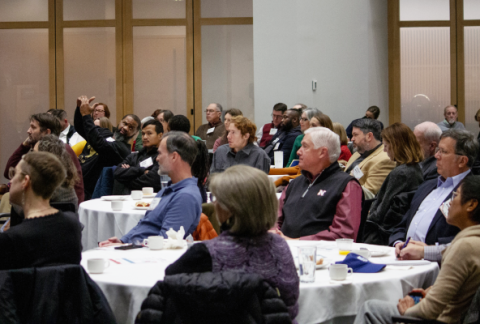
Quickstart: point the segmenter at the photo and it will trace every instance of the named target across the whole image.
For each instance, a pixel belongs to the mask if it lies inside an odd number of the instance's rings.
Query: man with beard
[[[28,136],[26,140],[21,144],[8,160],[4,173],[5,178],[10,179],[14,177],[11,174],[24,155],[33,149],[36,143],[46,135],[51,134],[59,136],[62,130],[62,126],[57,118],[51,114],[47,113],[39,113],[31,116],[29,128],[27,132]],[[74,188],[78,199],[79,204],[84,201],[84,186],[82,178],[82,171],[76,155],[67,143],[65,147],[71,158],[76,168],[79,179],[75,184]],[[7,185],[5,192],[9,190]]]
[[[300,127],[300,121],[301,111],[298,109],[294,109],[292,108],[283,113],[282,122],[280,126],[280,130],[272,139],[269,144],[265,147],[265,151],[269,156],[272,164],[274,164],[274,151],[283,151],[283,167],[285,167],[289,159],[296,137],[302,134]]]
[[[185,233],[185,237],[194,232],[200,220],[202,199],[197,186],[197,178],[192,176],[191,167],[196,157],[198,151],[196,143],[187,133],[172,131],[163,136],[158,149],[157,161],[159,165],[159,173],[163,175],[169,175],[173,184],[163,189],[155,196],[161,199],[157,206],[152,211],[148,211],[135,227],[120,239],[113,237],[105,241],[99,243],[99,247],[117,245],[123,243],[132,243],[136,244],[151,236],[162,236],[167,238],[166,232],[170,229],[177,231],[183,226]]]
[[[113,195],[126,195],[130,194],[132,190],[142,190],[143,187],[153,187],[155,192],[158,192],[161,188],[160,178],[158,174],[158,164],[156,161],[158,146],[161,140],[164,130],[162,125],[158,120],[154,119],[144,123],[142,127],[142,134],[143,148],[138,152],[133,152],[122,162],[118,165],[114,172]]]
[[[456,107],[452,105],[450,105],[444,108],[444,114],[445,120],[437,124],[441,129],[443,133],[447,130],[452,129],[462,130],[466,128],[465,127],[462,123],[457,121],[458,115],[458,111]]]
[[[120,163],[132,152],[128,141],[136,135],[140,128],[141,123],[139,118],[135,115],[131,114],[124,116],[119,124],[113,138],[111,132],[107,129],[95,126],[92,115],[95,106],[89,106],[90,102],[94,100],[95,96],[89,99],[85,96],[82,96],[77,99],[77,105],[74,118],[74,125],[77,132],[88,141],[79,157],[83,173],[85,196],[85,200],[91,199],[97,181],[104,167],[111,167]]]
[[[395,168],[396,163],[390,160],[387,154],[384,150],[384,146],[381,141],[381,126],[379,121],[372,119],[356,119],[352,125],[352,141],[357,150],[351,157],[347,163],[345,172],[355,177],[359,182],[362,187],[366,199],[371,199],[376,196],[387,176]]]

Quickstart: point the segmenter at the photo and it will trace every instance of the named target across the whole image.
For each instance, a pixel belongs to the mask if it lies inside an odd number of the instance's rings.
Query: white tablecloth
[[[426,288],[434,283],[439,270],[436,262],[420,266],[395,268],[390,266],[378,273],[370,274],[354,273],[352,277],[352,283],[348,285],[330,283],[327,269],[317,270],[315,282],[310,284],[300,283],[299,312],[296,320],[300,323],[320,323],[324,322],[351,323],[358,308],[368,299],[379,299],[395,303],[413,288],[419,287]],[[171,250],[151,251],[147,248],[125,251],[109,249],[84,251],[81,264],[86,268],[87,259],[100,257],[115,260],[121,264],[112,262],[103,274],[91,274],[92,278],[100,287],[106,296],[119,323],[132,323],[151,287],[159,280],[163,280],[165,268],[183,254],[185,250]],[[318,246],[317,254],[323,255],[334,261],[341,260],[345,257],[339,255],[334,242],[325,242],[289,241],[294,256],[299,245],[314,245]],[[393,248],[389,248],[391,253],[386,257],[369,259],[373,262],[391,261],[395,260]]]
[[[128,196],[127,200],[123,201],[123,209],[120,211],[113,211],[111,207],[111,202],[99,199],[94,199],[81,203],[78,211],[80,222],[85,226],[82,233],[82,245],[84,251],[97,247],[99,242],[114,236],[120,238],[131,230],[145,214],[146,210],[134,210],[134,201]],[[142,199],[142,201],[147,201],[147,199]]]

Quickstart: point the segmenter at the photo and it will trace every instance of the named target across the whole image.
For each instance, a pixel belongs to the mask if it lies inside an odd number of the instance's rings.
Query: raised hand
[[[92,113],[94,109],[95,105],[91,106],[90,107],[90,103],[95,99],[95,96],[90,98],[89,100],[87,96],[79,96],[81,97],[77,98],[77,106],[80,107],[80,112],[82,116],[88,115]]]

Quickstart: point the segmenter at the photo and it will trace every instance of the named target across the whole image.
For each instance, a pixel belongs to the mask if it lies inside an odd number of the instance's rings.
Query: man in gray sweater
[[[442,132],[444,132],[449,129],[454,129],[461,130],[465,129],[465,127],[462,123],[457,121],[458,117],[458,108],[452,105],[450,105],[444,108],[444,114],[445,120],[436,124],[441,128]]]

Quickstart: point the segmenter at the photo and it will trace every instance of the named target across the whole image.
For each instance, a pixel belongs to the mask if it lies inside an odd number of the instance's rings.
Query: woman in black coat
[[[384,150],[388,155],[391,160],[396,162],[397,166],[390,173],[385,180],[377,195],[377,200],[373,203],[365,225],[364,234],[364,242],[372,244],[388,245],[388,239],[394,227],[398,224],[409,207],[410,199],[414,194],[407,194],[416,190],[423,181],[423,175],[419,164],[423,159],[423,152],[414,134],[409,127],[402,123],[395,123],[382,131],[382,138],[384,146]]]

